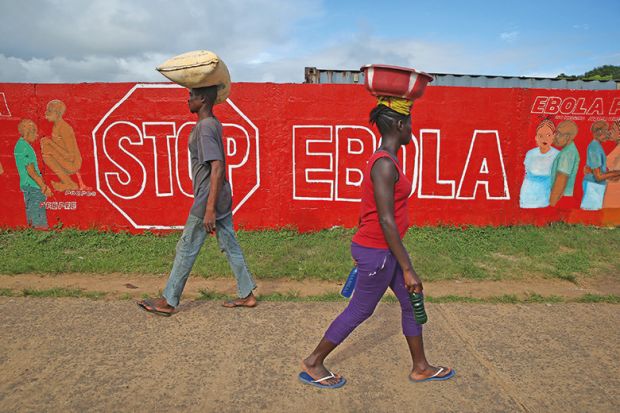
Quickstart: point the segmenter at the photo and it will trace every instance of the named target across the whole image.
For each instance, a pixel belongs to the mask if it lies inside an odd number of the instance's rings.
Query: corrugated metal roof
[[[620,79],[607,81],[593,80],[572,80],[538,77],[520,77],[456,74],[436,73],[430,73],[435,79],[429,86],[458,86],[492,88],[531,88],[585,90],[620,90]],[[357,70],[339,70],[319,69],[312,67],[305,67],[305,83],[338,84],[364,84],[364,74]]]

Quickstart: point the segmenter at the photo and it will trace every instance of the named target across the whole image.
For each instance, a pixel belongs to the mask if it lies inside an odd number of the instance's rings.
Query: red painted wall
[[[413,142],[404,150],[404,168],[416,185],[410,201],[410,221],[416,225],[492,225],[541,224],[556,221],[602,224],[605,211],[580,211],[582,172],[592,122],[599,119],[609,121],[620,117],[620,91],[575,91],[528,89],[498,89],[451,87],[429,87],[423,99],[415,103],[413,111]],[[92,191],[57,192],[46,201],[49,226],[61,222],[64,226],[139,231],[148,228],[162,229],[183,226],[192,201],[187,161],[187,139],[195,118],[187,110],[187,91],[170,84],[0,84],[0,162],[4,170],[0,177],[0,227],[18,227],[26,224],[25,206],[13,155],[20,119],[31,118],[38,127],[39,137],[49,136],[53,125],[44,118],[47,102],[58,98],[68,106],[63,118],[73,127],[83,160],[81,175]],[[223,124],[234,202],[236,226],[248,229],[291,227],[304,231],[337,226],[355,227],[358,218],[359,172],[379,139],[379,132],[368,124],[368,114],[375,101],[361,85],[305,85],[257,83],[235,83],[228,102],[216,107],[215,112]],[[547,115],[557,124],[562,120],[574,119],[580,129],[575,142],[582,158],[573,201],[562,207],[529,210],[519,209],[519,193],[524,174],[523,157],[535,144],[536,125]],[[48,183],[58,179],[42,160],[38,140],[34,145],[44,179]],[[606,141],[604,148],[609,153],[615,145]]]

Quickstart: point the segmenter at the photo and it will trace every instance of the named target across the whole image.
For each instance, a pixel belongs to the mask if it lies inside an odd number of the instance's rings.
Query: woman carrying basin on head
[[[354,329],[371,316],[383,294],[390,287],[400,302],[402,314],[402,327],[414,364],[408,378],[414,382],[449,379],[456,374],[452,368],[431,366],[425,357],[422,335],[422,326],[416,322],[409,294],[422,292],[422,281],[414,269],[402,240],[408,228],[408,199],[411,192],[411,182],[404,173],[396,155],[401,147],[412,140],[410,111],[413,101],[390,97],[379,97],[378,104],[370,113],[370,123],[377,126],[382,136],[381,145],[368,161],[364,172],[362,184],[362,201],[359,227],[351,242],[351,253],[358,266],[358,273],[354,294],[348,306],[330,325],[315,350],[302,361],[302,371],[298,377],[304,383],[323,388],[335,388],[343,386],[346,381],[339,375],[331,373],[324,365],[324,360]]]

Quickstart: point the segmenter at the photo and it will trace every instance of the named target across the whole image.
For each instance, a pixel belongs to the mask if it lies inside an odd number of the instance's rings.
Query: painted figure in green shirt
[[[550,206],[555,206],[563,196],[573,196],[573,192],[580,160],[579,154],[575,145],[574,140],[578,132],[578,128],[575,122],[571,120],[566,120],[557,125],[553,144],[562,150],[556,157],[552,165],[551,174],[551,181]]]
[[[32,145],[37,140],[37,128],[34,122],[29,119],[22,119],[18,125],[18,130],[21,136],[16,143],[14,150],[14,154],[16,165],[20,179],[20,188],[24,195],[27,221],[28,225],[38,228],[48,228],[48,224],[44,202],[46,198],[52,195],[52,190],[47,185],[43,179],[38,166],[37,157]]]

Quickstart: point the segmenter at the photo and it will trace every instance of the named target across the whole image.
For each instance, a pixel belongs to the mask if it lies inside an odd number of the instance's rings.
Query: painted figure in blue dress
[[[551,189],[551,172],[553,163],[559,151],[551,146],[553,142],[555,130],[555,126],[552,121],[548,119],[544,119],[537,127],[535,139],[537,146],[527,152],[524,162],[525,168],[525,175],[520,194],[520,208],[543,208],[549,206],[549,202]]]

